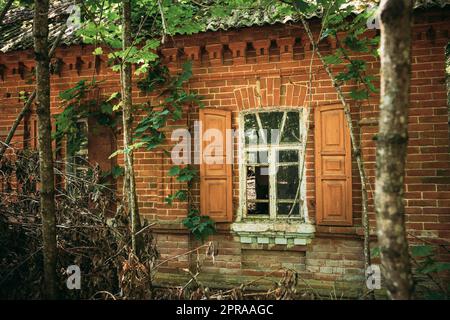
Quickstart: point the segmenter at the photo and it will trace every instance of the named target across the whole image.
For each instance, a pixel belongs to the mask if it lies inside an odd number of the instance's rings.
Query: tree
[[[377,137],[375,206],[377,218],[377,232],[386,286],[391,299],[411,299],[413,291],[413,284],[405,226],[404,190],[405,164],[407,152],[408,130],[408,109],[409,101],[411,61],[410,57],[411,43],[412,1],[408,0],[382,0],[380,6],[381,44],[380,50],[381,62],[381,96],[379,120],[379,131]]]
[[[38,143],[40,170],[40,212],[42,219],[43,249],[44,261],[44,294],[47,299],[56,299],[57,295],[56,274],[56,256],[57,252],[56,239],[56,224],[54,194],[54,175],[52,149],[50,108],[50,78],[49,63],[48,38],[49,29],[48,22],[49,0],[35,0],[34,23],[33,27],[34,45],[36,65],[36,108],[38,119]]]
[[[132,137],[132,126],[133,122],[132,111],[133,107],[132,100],[132,67],[126,56],[122,59],[121,72],[122,107],[123,111],[123,127],[125,171],[124,184],[124,194],[127,198],[128,207],[131,218],[132,228],[132,246],[133,252],[139,256],[143,244],[139,236],[136,235],[141,228],[140,218],[138,208],[134,170],[133,150],[129,147],[133,144]],[[125,54],[132,47],[131,24],[131,0],[123,0],[122,17],[122,49]]]

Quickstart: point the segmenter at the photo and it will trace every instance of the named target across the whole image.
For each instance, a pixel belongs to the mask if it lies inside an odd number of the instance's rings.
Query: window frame
[[[80,172],[86,173],[88,171],[88,167],[84,165],[77,164],[77,158],[81,160],[87,164],[89,160],[89,119],[84,117],[77,120],[76,122],[85,125],[85,131],[86,137],[85,135],[86,144],[83,148],[72,154],[69,154],[69,150],[67,138],[64,142],[66,151],[65,154],[66,172],[78,178]]]
[[[307,221],[307,216],[306,201],[302,197],[306,192],[306,167],[303,163],[307,160],[303,155],[304,150],[303,145],[305,131],[304,118],[304,109],[300,107],[294,108],[271,108],[244,110],[239,113],[239,191],[239,215],[241,219],[252,219],[278,221],[294,220],[303,222]],[[249,202],[256,203],[258,201],[247,201],[247,168],[254,166],[248,163],[248,152],[268,151],[268,164],[262,164],[262,166],[268,165],[269,175],[269,196],[268,200],[269,206],[269,214],[249,215],[247,211]],[[259,113],[283,112],[284,113],[280,127],[281,131],[276,144],[252,145],[247,145],[245,138],[245,116],[251,114],[256,114],[258,127],[260,131],[262,127],[259,117]],[[301,171],[303,166],[303,178],[301,182],[300,191],[297,201],[295,199],[298,196],[294,195],[294,199],[280,199],[277,196],[277,171],[273,172],[275,168],[283,166],[291,166],[298,165],[299,184],[302,173]],[[299,130],[301,142],[287,143],[280,144],[280,141],[283,133],[287,112],[297,112],[299,116]],[[299,213],[294,215],[278,215],[277,205],[280,203],[294,203],[298,202]],[[296,150],[298,153],[298,162],[282,162],[276,161],[276,153],[283,150]]]

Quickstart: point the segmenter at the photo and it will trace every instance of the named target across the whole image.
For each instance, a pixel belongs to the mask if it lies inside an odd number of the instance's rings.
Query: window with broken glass
[[[300,185],[301,177],[302,157],[302,109],[270,110],[244,112],[241,117],[241,142],[243,146],[241,166],[241,199],[242,217],[247,217],[272,219],[283,218],[303,219],[303,201],[301,193],[302,186]]]

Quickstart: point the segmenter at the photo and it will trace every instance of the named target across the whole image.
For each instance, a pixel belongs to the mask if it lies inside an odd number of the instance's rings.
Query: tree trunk
[[[36,65],[36,107],[38,119],[38,143],[40,170],[40,212],[42,219],[43,247],[44,263],[44,296],[48,299],[57,299],[56,269],[56,256],[57,252],[56,239],[56,227],[54,193],[54,179],[51,131],[50,104],[50,80],[49,63],[48,40],[48,20],[49,0],[35,0],[34,29],[34,45]]]
[[[129,148],[132,144],[132,124],[133,120],[132,115],[132,70],[131,63],[124,61],[122,63],[121,73],[123,120],[124,150],[128,151],[124,153],[125,163],[124,190],[128,205],[129,214],[131,215],[132,229],[132,247],[134,254],[139,256],[142,249],[143,244],[140,236],[136,234],[141,228],[137,199],[135,182],[133,151],[129,151]],[[131,37],[131,0],[123,0],[123,14],[122,18],[123,32],[122,37],[123,47],[123,51],[126,52],[132,44]]]
[[[336,91],[343,107],[346,121],[349,131],[353,154],[356,160],[361,181],[362,207],[362,223],[364,231],[364,240],[363,249],[365,269],[367,269],[371,265],[370,242],[370,227],[368,213],[368,200],[367,187],[369,184],[366,174],[365,165],[362,156],[360,144],[360,141],[356,139],[355,131],[353,125],[350,107],[346,101],[340,85],[337,81],[332,72],[329,65],[327,64],[318,48],[317,44],[314,40],[311,30],[308,23],[304,17],[300,16],[301,21],[305,29],[307,35],[313,48],[313,52],[316,52]],[[373,299],[374,297],[373,292],[369,292],[369,297]]]
[[[376,157],[377,164],[376,173],[375,207],[377,215],[377,231],[386,286],[391,299],[412,299],[413,285],[405,226],[404,191],[405,164],[407,152],[408,130],[408,107],[409,101],[411,61],[410,57],[411,43],[412,1],[408,0],[382,0],[380,6],[381,42],[381,97]]]

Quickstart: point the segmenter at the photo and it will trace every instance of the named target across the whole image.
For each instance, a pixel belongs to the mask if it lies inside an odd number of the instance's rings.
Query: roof
[[[272,25],[278,23],[298,22],[300,18],[298,14],[283,14],[283,12],[277,12],[273,7],[260,10],[256,10],[252,8],[248,10],[237,10],[227,17],[223,18],[210,19],[206,26],[206,31],[210,31],[227,30],[233,28],[238,28],[255,26]],[[416,9],[438,8],[442,8],[450,4],[450,0],[416,0],[415,5]],[[363,11],[367,7],[367,3],[375,3],[380,2],[375,0],[353,0],[352,3],[358,11],[358,13]],[[317,17],[320,15],[314,14],[307,18]]]
[[[297,22],[300,19],[298,15],[277,10],[273,6],[268,8],[260,8],[256,7],[244,9],[235,10],[229,15],[225,17],[215,18],[205,18],[204,28],[203,31],[214,31],[255,26],[271,25],[279,23]],[[5,53],[11,51],[27,49],[33,46],[32,28],[33,18],[33,9],[23,8],[13,8],[9,10],[0,29],[0,51]],[[55,38],[66,21],[68,16],[66,12],[67,8],[73,3],[69,0],[56,0],[51,2],[49,14],[49,35],[50,41]],[[422,8],[443,7],[450,4],[450,0],[416,0],[415,8]],[[81,39],[75,35],[75,32],[68,30],[62,38],[61,44],[69,45],[81,43]],[[356,0],[360,2],[366,2],[369,0]]]
[[[0,51],[5,53],[11,51],[27,49],[33,46],[33,33],[32,29],[34,13],[32,9],[24,7],[16,7],[9,10],[4,19],[3,23],[0,27]],[[53,1],[50,7],[49,14],[49,36],[50,40],[55,38],[66,21],[68,16],[66,12],[67,9],[71,3],[67,1]],[[66,32],[62,38],[60,43],[69,45],[74,43],[80,41],[73,32]]]

